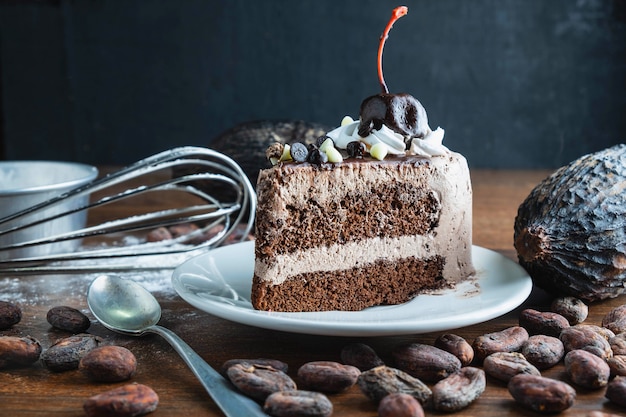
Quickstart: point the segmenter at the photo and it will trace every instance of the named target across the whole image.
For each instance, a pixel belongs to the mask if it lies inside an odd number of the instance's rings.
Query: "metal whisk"
[[[172,203],[183,201],[178,206],[139,213],[120,218],[107,219],[98,224],[51,236],[43,236],[27,241],[0,246],[0,255],[18,249],[76,241],[77,250],[0,260],[0,273],[27,274],[173,268],[181,262],[180,257],[169,257],[165,255],[180,254],[192,256],[204,250],[218,246],[241,233],[240,241],[246,239],[253,226],[256,207],[256,195],[253,187],[240,166],[227,156],[210,149],[198,147],[180,147],[156,154],[78,188],[4,218],[0,220],[0,237],[4,236],[82,211],[93,210],[101,206],[119,203],[145,193],[154,193],[155,198],[165,199],[166,193],[173,195],[166,200]],[[161,240],[148,241],[144,236],[157,228],[191,224],[197,227],[187,227],[187,232]],[[114,242],[91,246],[85,244],[86,239],[98,236],[100,242],[110,239]],[[42,211],[67,206],[71,208],[42,218]],[[142,265],[134,260],[140,255],[160,260]],[[91,200],[72,208],[67,199],[88,200],[84,196],[92,196]],[[93,262],[99,259],[120,260],[120,262]],[[144,237],[128,239],[139,231]]]

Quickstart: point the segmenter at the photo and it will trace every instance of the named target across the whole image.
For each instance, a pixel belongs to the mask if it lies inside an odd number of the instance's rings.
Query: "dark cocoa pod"
[[[519,207],[514,226],[514,243],[520,263],[528,272],[537,286],[558,296],[568,295],[590,301],[613,298],[626,292],[626,205],[624,201],[624,185],[626,181],[626,144],[621,144],[584,156],[559,169],[535,187]]]

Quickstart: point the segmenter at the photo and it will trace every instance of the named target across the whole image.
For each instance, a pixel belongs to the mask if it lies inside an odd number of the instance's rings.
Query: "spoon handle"
[[[256,416],[262,416],[267,417],[267,414],[263,413],[259,404],[247,397],[234,390],[231,384],[214,369],[201,358],[195,351],[176,334],[170,330],[161,326],[155,325],[145,330],[147,332],[155,333],[161,336],[176,350],[200,381],[213,400],[227,417]]]

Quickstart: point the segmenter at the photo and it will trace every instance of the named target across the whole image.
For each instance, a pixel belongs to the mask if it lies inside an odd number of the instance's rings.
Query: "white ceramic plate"
[[[504,314],[519,306],[530,294],[532,287],[531,279],[522,267],[494,251],[474,246],[472,253],[477,275],[475,280],[458,285],[455,289],[444,290],[435,294],[421,295],[402,305],[372,307],[358,312],[338,311],[295,313],[268,312],[255,310],[249,301],[254,264],[254,242],[244,242],[215,249],[187,261],[174,270],[172,281],[174,288],[183,299],[196,308],[222,318],[252,326],[290,332],[323,335],[346,336],[376,336],[424,333],[458,328],[486,321]]]

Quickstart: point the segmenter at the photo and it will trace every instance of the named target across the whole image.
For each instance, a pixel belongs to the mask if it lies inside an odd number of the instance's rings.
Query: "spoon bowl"
[[[120,333],[141,335],[148,328],[157,324],[161,317],[161,307],[155,298],[143,287],[133,281],[112,276],[103,275],[94,280],[89,288],[87,298],[88,305],[95,318],[102,324],[109,329]]]
[[[131,280],[112,275],[103,275],[98,277],[90,284],[87,295],[87,303],[93,315],[102,325],[111,330],[126,335],[139,336],[149,333],[155,333],[163,337],[179,354],[201,382],[211,397],[227,417],[252,416],[267,416],[256,402],[234,390],[233,386],[199,356],[196,352],[171,330],[158,325],[161,315],[161,307],[152,294],[140,285]]]

